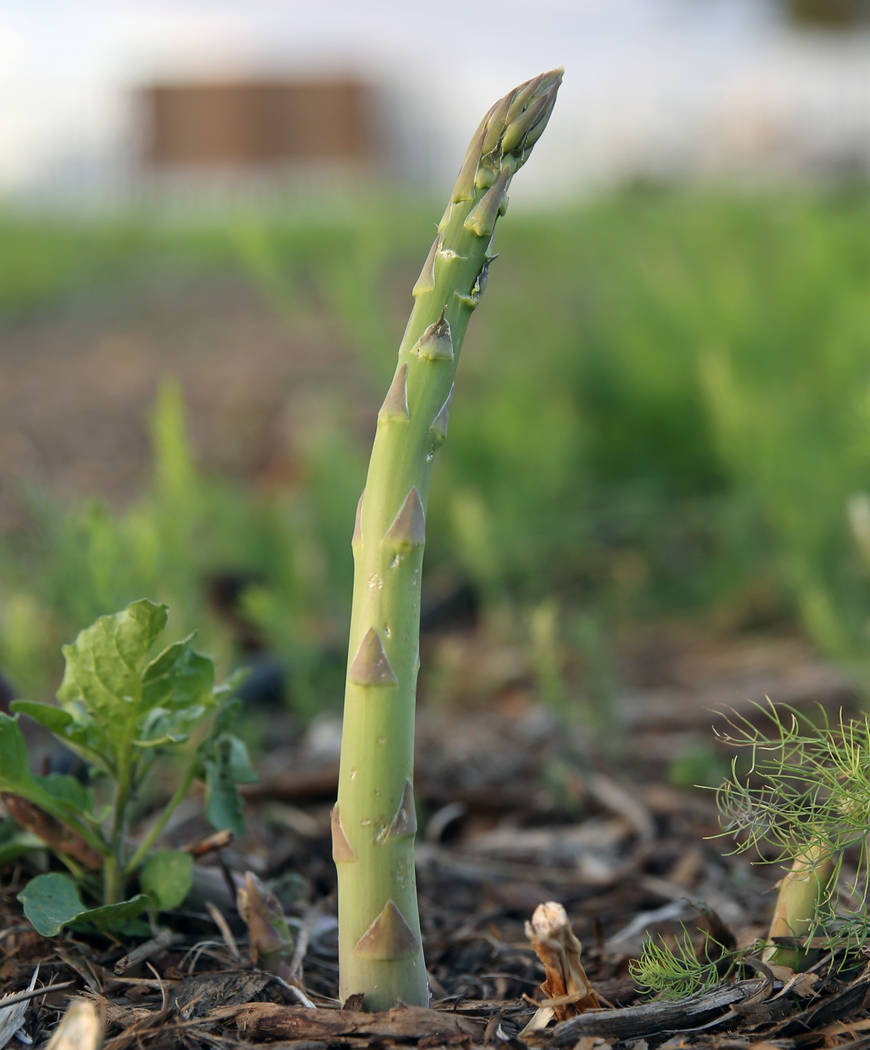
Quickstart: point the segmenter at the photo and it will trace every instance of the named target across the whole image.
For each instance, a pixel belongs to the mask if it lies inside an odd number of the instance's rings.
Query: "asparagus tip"
[[[563,67],[559,67],[520,84],[491,107],[472,138],[451,197],[451,203],[475,200],[475,191],[485,190],[485,195],[469,216],[473,220],[468,228],[482,236],[491,234],[491,228],[506,200],[505,193],[508,182],[525,161],[548,123],[564,73]]]

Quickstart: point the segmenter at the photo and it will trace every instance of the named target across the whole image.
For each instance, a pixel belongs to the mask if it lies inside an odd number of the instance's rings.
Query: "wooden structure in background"
[[[157,83],[142,89],[145,117],[144,163],[153,170],[180,168],[241,168],[257,170],[297,163],[372,164],[377,148],[371,90],[365,83],[348,77],[304,80],[252,79],[248,80]]]

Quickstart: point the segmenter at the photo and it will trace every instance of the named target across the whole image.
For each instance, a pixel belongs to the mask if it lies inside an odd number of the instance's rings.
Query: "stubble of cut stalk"
[[[333,853],[338,873],[340,998],[362,993],[366,1009],[388,1009],[396,1000],[426,1006],[429,999],[417,904],[413,852],[416,823],[413,789],[413,745],[419,633],[420,587],[431,464],[446,435],[455,374],[466,327],[486,285],[496,221],[506,211],[508,186],[547,125],[563,74],[557,69],[526,82],[493,105],[473,137],[435,238],[413,291],[414,306],[399,348],[397,368],[381,408],[365,487],[358,506],[352,542],[355,569],[338,798],[332,817]]]

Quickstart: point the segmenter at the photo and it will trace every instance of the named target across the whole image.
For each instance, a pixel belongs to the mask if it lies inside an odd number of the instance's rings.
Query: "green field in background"
[[[430,579],[475,581],[488,611],[509,610],[521,642],[543,602],[558,609],[556,629],[567,645],[591,622],[612,626],[663,615],[714,613],[730,622],[799,624],[822,650],[860,670],[868,638],[870,530],[860,497],[870,486],[870,192],[855,189],[820,192],[629,191],[593,198],[558,212],[510,215],[500,231],[488,290],[468,333],[447,442],[432,483],[426,563]],[[313,709],[323,692],[320,653],[343,640],[350,599],[349,533],[367,453],[336,418],[309,442],[304,484],[269,496],[203,473],[185,439],[184,406],[172,387],[165,388],[155,426],[156,482],[132,507],[33,505],[34,526],[27,537],[9,537],[0,559],[0,667],[27,696],[50,690],[58,645],[99,615],[144,595],[171,603],[175,631],[197,628],[228,666],[236,660],[231,639],[203,598],[202,580],[214,570],[245,570],[258,579],[243,601],[289,667],[300,708]],[[439,208],[372,200],[357,211],[324,209],[312,220],[241,213],[221,223],[180,224],[144,217],[100,222],[0,218],[0,330],[34,313],[135,289],[140,281],[177,273],[234,273],[260,290],[264,310],[278,311],[289,326],[325,310],[338,321],[378,387],[392,372],[410,286],[431,239]],[[199,543],[203,521],[211,522],[210,543]]]

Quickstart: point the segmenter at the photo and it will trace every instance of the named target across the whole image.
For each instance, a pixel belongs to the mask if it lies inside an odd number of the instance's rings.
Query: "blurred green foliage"
[[[13,538],[1,551],[0,567],[7,599],[0,613],[0,668],[32,697],[52,692],[58,669],[47,648],[69,638],[79,623],[87,623],[102,611],[150,594],[172,602],[174,627],[199,631],[198,646],[214,655],[223,668],[233,667],[248,654],[238,652],[238,616],[262,636],[263,648],[280,654],[301,713],[314,713],[313,697],[322,678],[322,649],[339,636],[330,618],[338,595],[350,591],[351,570],[344,517],[334,505],[353,504],[363,457],[337,434],[312,450],[313,484],[299,493],[265,494],[247,490],[232,481],[209,477],[195,466],[189,446],[180,387],[168,380],[161,387],[151,426],[154,457],[153,478],[140,499],[120,511],[95,498],[62,511],[49,497],[29,497],[31,525],[26,537]],[[215,577],[225,573],[242,581],[241,591],[223,602],[213,594]]]
[[[870,606],[866,565],[850,532],[847,505],[870,484],[870,194],[860,188],[747,196],[721,191],[623,191],[551,213],[514,215],[501,231],[489,288],[467,337],[447,444],[435,476],[429,510],[427,574],[474,579],[489,605],[512,606],[552,693],[560,694],[553,654],[579,617],[613,625],[652,616],[714,611],[730,623],[800,622],[822,649],[861,668]],[[322,648],[343,643],[350,597],[349,533],[368,451],[340,412],[329,413],[307,434],[298,481],[281,492],[260,492],[201,472],[188,445],[180,392],[167,384],[154,414],[154,477],[139,502],[118,511],[95,502],[65,510],[32,499],[29,537],[11,537],[0,562],[5,599],[0,615],[0,668],[30,693],[45,688],[45,657],[95,616],[145,594],[171,605],[178,631],[198,625],[226,664],[234,661],[227,625],[208,606],[202,580],[226,568],[250,574],[243,607],[293,669],[293,693],[309,710],[341,689],[322,685]],[[302,330],[324,316],[369,370],[372,418],[390,375],[414,280],[439,210],[393,202],[272,222],[254,214],[196,227],[135,221],[101,225],[0,221],[0,320],[67,298],[181,269],[231,271],[260,289],[264,307]]]

